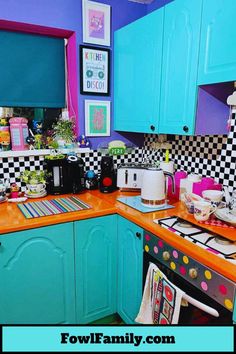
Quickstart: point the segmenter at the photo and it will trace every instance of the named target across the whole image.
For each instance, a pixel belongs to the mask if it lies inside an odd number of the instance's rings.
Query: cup
[[[39,194],[45,191],[46,187],[46,185],[42,183],[38,183],[40,184],[27,184],[27,190],[31,192],[31,193],[38,194]]]
[[[198,221],[205,221],[209,219],[210,215],[216,211],[217,207],[216,205],[212,205],[210,202],[204,201],[194,201],[194,218]]]
[[[224,194],[224,192],[223,191],[215,190],[206,190],[202,192],[202,195],[205,200],[211,202],[211,203],[216,205],[219,206],[223,198]]]

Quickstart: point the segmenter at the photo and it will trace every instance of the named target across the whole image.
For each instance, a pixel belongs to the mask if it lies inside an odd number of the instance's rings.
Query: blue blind
[[[64,39],[45,36],[22,33],[18,32],[0,31],[0,106],[21,107],[53,107],[51,108],[65,107],[65,66]]]

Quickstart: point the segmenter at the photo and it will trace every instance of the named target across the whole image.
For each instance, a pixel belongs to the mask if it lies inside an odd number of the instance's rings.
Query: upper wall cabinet
[[[114,49],[114,130],[138,132],[146,133],[157,132],[157,123],[159,115],[161,73],[162,57],[163,21],[164,8],[162,8],[126,26],[115,32]]]
[[[236,80],[236,47],[234,44],[234,40],[236,36],[236,27],[235,22],[236,4],[236,0],[205,0],[204,2],[202,20],[201,40],[200,51],[198,85],[230,81]]]
[[[159,120],[159,133],[184,134],[192,135],[195,131],[196,101],[197,101],[197,83],[198,61],[200,33],[202,5],[202,0],[179,0],[171,3],[165,7],[164,33],[163,46],[162,76],[161,87],[160,113]]]

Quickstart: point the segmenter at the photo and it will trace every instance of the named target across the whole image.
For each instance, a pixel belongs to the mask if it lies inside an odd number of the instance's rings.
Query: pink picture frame
[[[82,0],[83,14],[83,42],[88,43],[106,46],[110,46],[110,5],[99,3],[93,1],[87,0]]]

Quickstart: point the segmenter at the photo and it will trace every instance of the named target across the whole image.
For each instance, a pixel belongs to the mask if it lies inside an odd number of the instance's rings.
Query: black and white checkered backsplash
[[[229,187],[228,188],[231,193],[236,187],[236,121],[234,117],[231,122],[231,127],[228,135],[214,136],[175,136],[174,140],[170,142],[171,146],[170,153],[170,158],[174,161],[176,169],[199,174],[203,176],[209,176],[214,178],[217,182]],[[153,152],[151,145],[153,141],[157,141],[157,136],[153,134],[145,134],[144,153],[145,158],[163,161],[164,157],[164,151]]]
[[[220,136],[175,136],[174,140],[170,142],[171,146],[170,153],[170,157],[174,162],[177,170],[181,169],[189,172],[193,172],[205,176],[211,176],[218,182],[228,187],[231,193],[236,187],[236,118],[231,120],[231,128],[228,136],[224,135]],[[44,156],[30,156],[28,157],[18,157],[0,158],[0,179],[4,178],[9,178],[11,183],[15,182],[21,171],[28,169],[32,170],[37,169],[43,169],[44,161]],[[132,153],[120,156],[114,156],[114,162],[116,168],[120,163],[141,162],[149,157],[153,160],[163,161],[164,155],[164,151],[152,151],[151,143],[157,140],[157,136],[153,134],[146,134],[143,149],[139,148],[135,149]],[[82,153],[81,156],[85,163],[85,170],[93,170],[98,174],[100,167],[101,153],[96,150],[86,153]],[[17,183],[21,186],[20,182]]]
[[[11,183],[17,182],[18,185],[24,190],[25,188],[18,178],[20,175],[20,173],[26,169],[33,170],[42,170],[44,167],[44,156],[27,156],[23,157],[8,157],[0,158],[0,179],[9,179]],[[100,163],[102,154],[96,150],[94,150],[88,153],[83,153],[80,155],[83,159],[85,163],[85,171],[92,170],[96,173],[100,172]],[[115,168],[119,165],[123,163],[137,162],[142,162],[142,148],[137,148],[133,150],[133,152],[128,154],[117,156],[113,156],[114,164]]]

